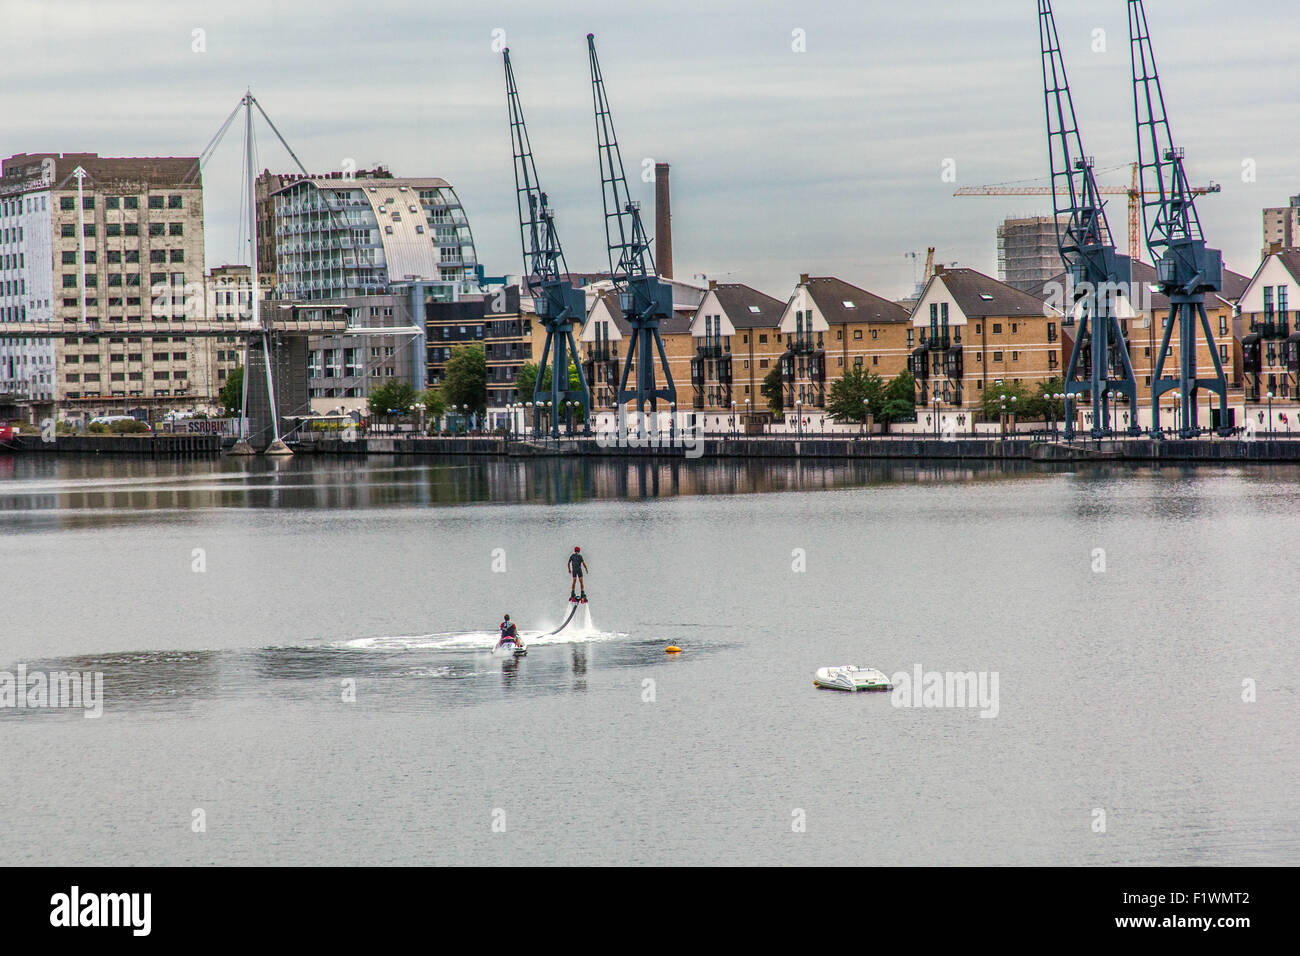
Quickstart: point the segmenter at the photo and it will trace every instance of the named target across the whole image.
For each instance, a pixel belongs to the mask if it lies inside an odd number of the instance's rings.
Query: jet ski
[[[509,653],[518,658],[526,655],[527,651],[525,647],[515,639],[509,638],[498,643],[494,649],[494,653],[500,653],[504,654]]]
[[[814,685],[820,688],[841,690],[850,692],[876,690],[892,690],[892,684],[887,676],[881,671],[871,668],[861,668],[854,665],[845,665],[819,668],[815,673]]]

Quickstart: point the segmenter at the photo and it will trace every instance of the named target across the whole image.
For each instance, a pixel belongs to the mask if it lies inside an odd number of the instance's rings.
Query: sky
[[[593,31],[631,187],[653,232],[653,186],[640,176],[654,161],[671,162],[675,276],[745,282],[784,300],[802,273],[836,276],[890,298],[909,294],[929,245],[939,261],[996,274],[996,227],[1004,216],[1048,214],[1048,204],[1034,197],[953,198],[956,187],[1043,179],[1048,173],[1036,6],[1028,0],[878,2],[874,0],[584,2],[474,3],[204,0],[1,0],[5,27],[0,42],[0,152],[93,151],[105,155],[198,155],[249,87],[310,172],[384,163],[398,176],[441,176],[456,187],[489,275],[522,271],[500,46],[509,46],[542,183],[550,195],[570,269],[593,272],[607,267],[585,36]],[[1227,267],[1249,274],[1259,262],[1262,207],[1284,205],[1300,188],[1300,125],[1297,121],[1300,10],[1292,0],[1255,0],[1246,15],[1219,0],[1146,0],[1147,15],[1174,135],[1193,183],[1218,182],[1223,190],[1197,203],[1208,243],[1223,249]],[[1127,184],[1135,147],[1125,0],[1057,0],[1056,17],[1084,145],[1105,184]],[[242,130],[229,133],[204,169],[208,266],[246,259],[239,237]],[[293,162],[263,125],[256,133],[259,167],[291,172]],[[1108,210],[1124,247],[1125,198],[1118,196]]]

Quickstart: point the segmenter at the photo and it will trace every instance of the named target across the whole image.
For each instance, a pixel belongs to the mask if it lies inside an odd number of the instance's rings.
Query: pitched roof
[[[1170,304],[1167,296],[1160,292],[1155,270],[1153,266],[1140,260],[1130,260],[1130,275],[1128,281],[1131,285],[1145,285],[1144,301],[1149,301],[1152,310],[1157,312],[1169,310]],[[1226,302],[1235,304],[1245,292],[1251,281],[1250,277],[1245,276],[1225,268],[1223,272],[1223,289],[1216,295]],[[1066,282],[1066,274],[1063,272],[1046,281],[1043,286],[1043,295],[1047,298],[1050,289],[1062,289]],[[1297,252],[1297,265],[1300,266],[1300,252]]]
[[[942,281],[960,309],[969,318],[999,317],[1022,315],[1044,316],[1046,304],[1044,296],[1022,291],[970,268],[948,268],[933,277]]]
[[[903,323],[909,321],[909,312],[893,302],[834,277],[809,277],[805,285],[815,304],[828,324],[867,323]]]
[[[734,328],[770,328],[779,325],[786,304],[747,285],[740,283],[719,283],[711,290]]]

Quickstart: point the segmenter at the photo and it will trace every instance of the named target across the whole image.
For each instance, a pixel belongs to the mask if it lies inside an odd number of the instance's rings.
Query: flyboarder
[[[579,546],[575,546],[573,553],[568,557],[568,566],[571,576],[571,587],[570,602],[579,603],[584,603],[588,600],[585,591],[585,583],[583,579],[584,570],[588,570]],[[575,590],[581,586],[580,597],[575,596]]]

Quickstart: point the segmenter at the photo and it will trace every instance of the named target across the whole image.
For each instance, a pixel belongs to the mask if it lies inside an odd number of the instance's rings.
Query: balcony
[[[960,378],[963,374],[963,351],[959,346],[946,349],[944,353],[944,370],[947,377],[952,378]]]
[[[822,346],[820,341],[815,341],[811,332],[797,332],[795,335],[789,338],[789,351],[795,354],[810,354]]]
[[[923,345],[911,352],[908,362],[909,369],[916,379],[923,381],[929,378],[929,359],[927,346]]]
[[[697,355],[702,358],[711,359],[717,359],[721,358],[725,355],[729,355],[729,343],[723,343],[716,339],[705,338],[697,348]]]
[[[730,386],[732,382],[732,361],[729,354],[717,360],[716,367],[716,373],[719,384]]]

